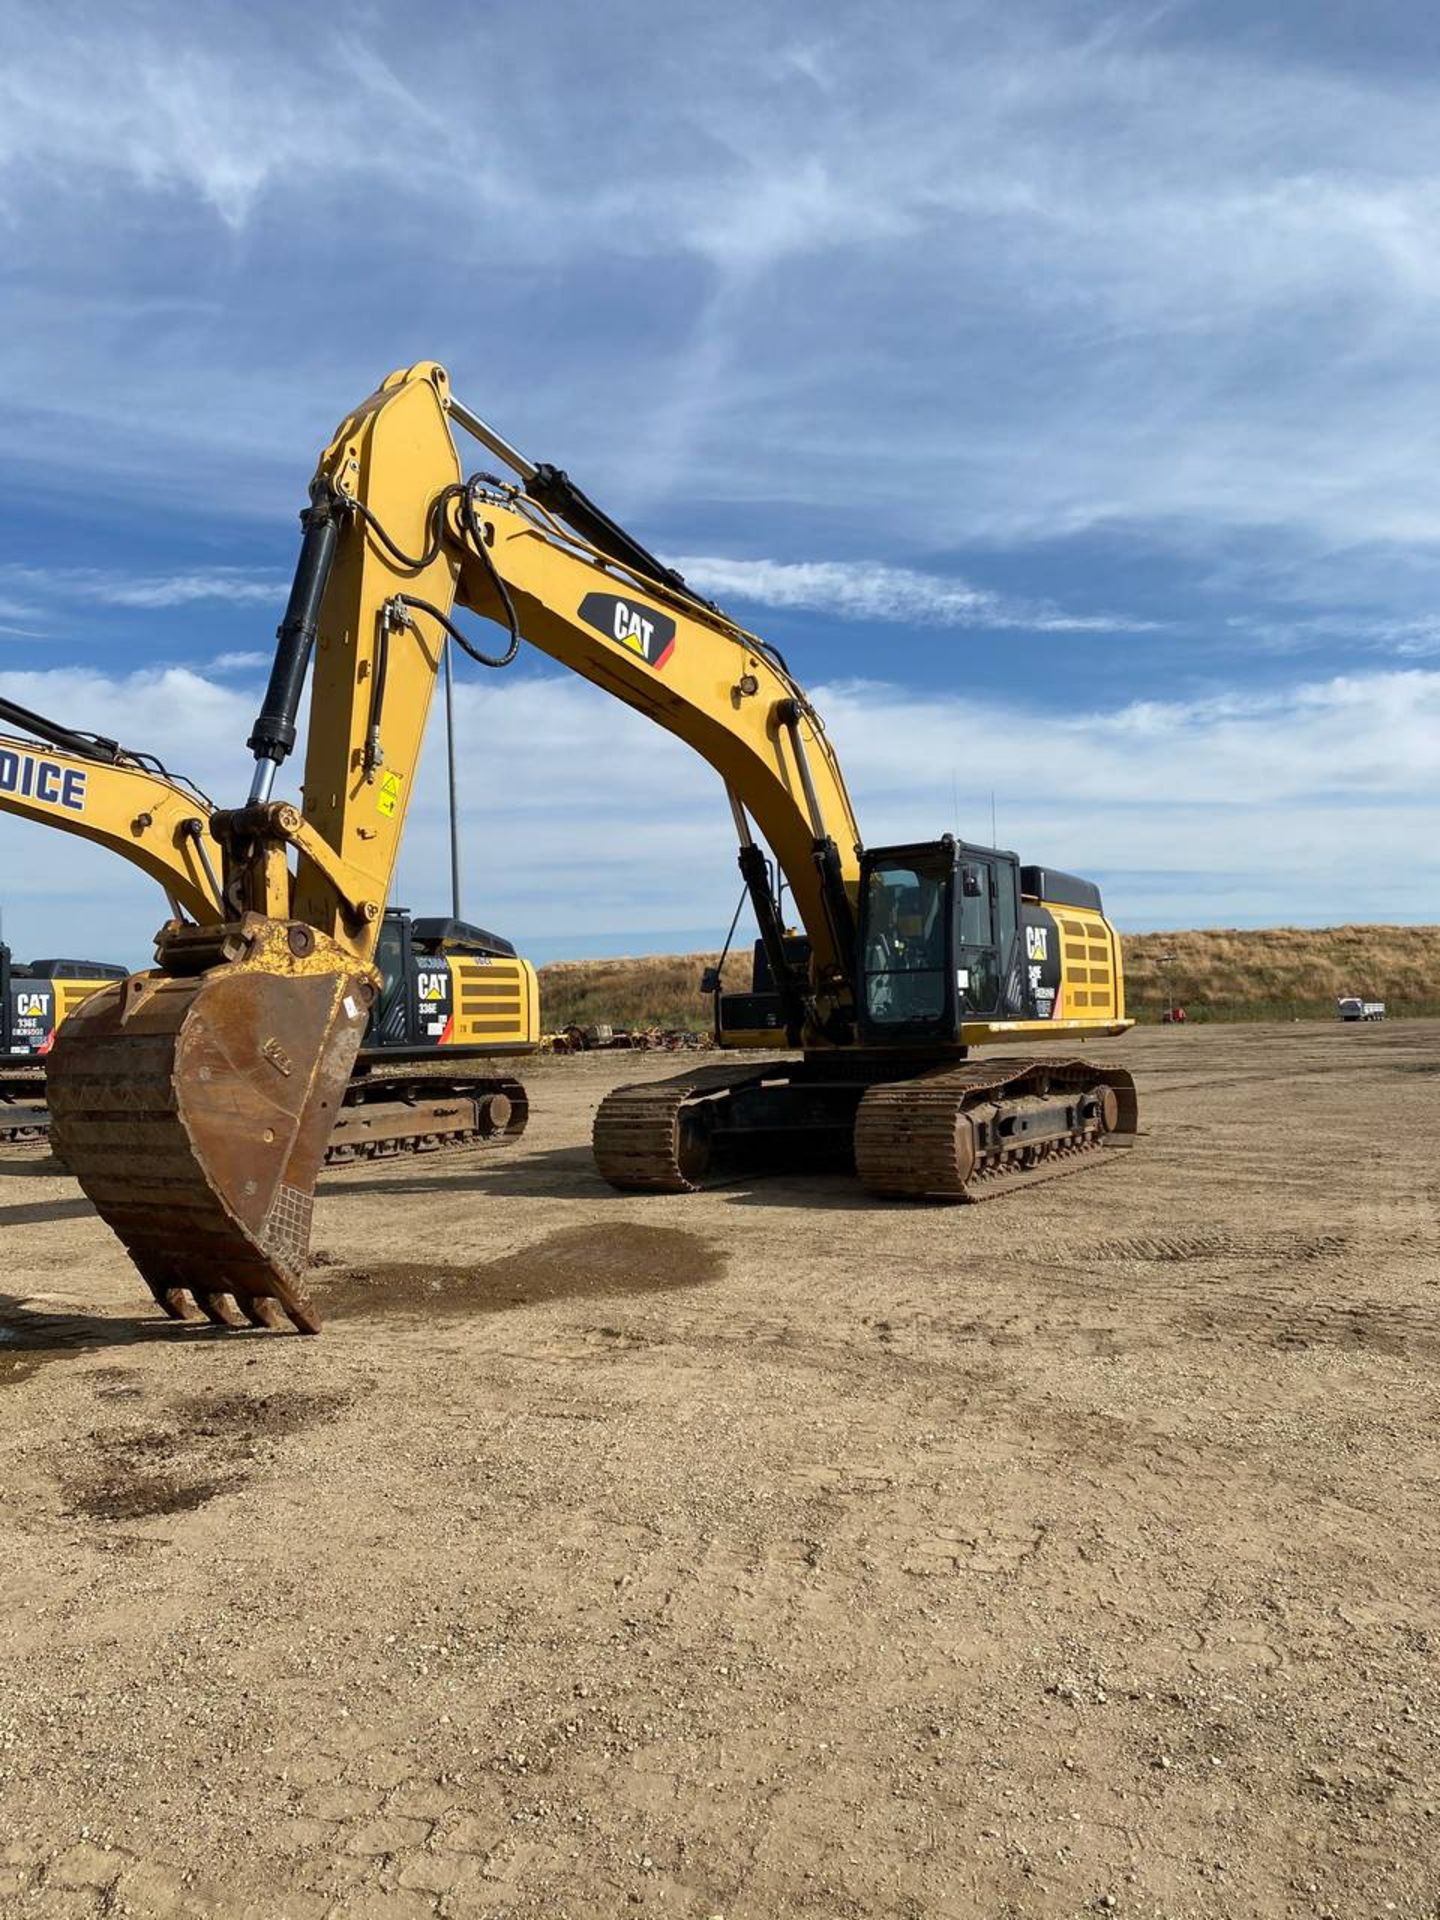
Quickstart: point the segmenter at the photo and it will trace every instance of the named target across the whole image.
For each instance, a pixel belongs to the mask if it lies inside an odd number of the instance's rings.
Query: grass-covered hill
[[[1321,929],[1196,930],[1124,936],[1128,1010],[1139,1019],[1156,1019],[1166,1002],[1166,976],[1191,1019],[1239,1020],[1334,1017],[1336,998],[1349,992],[1386,1000],[1391,1015],[1440,1014],[1440,927],[1347,926]],[[547,1029],[604,1022],[619,1027],[708,1027],[710,1010],[698,991],[701,974],[719,955],[703,954],[557,962],[541,968],[542,1016]],[[727,986],[747,985],[749,954],[733,951],[727,964]]]

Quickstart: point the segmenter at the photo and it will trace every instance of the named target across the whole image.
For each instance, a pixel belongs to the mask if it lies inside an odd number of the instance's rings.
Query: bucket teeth
[[[253,915],[240,924],[239,957],[194,977],[139,975],[91,997],[61,1027],[47,1070],[48,1097],[57,1148],[167,1314],[230,1328],[293,1326],[315,1332],[321,1323],[304,1290],[314,1185],[346,1087],[374,990],[366,971],[332,942]]]
[[[284,1316],[273,1297],[260,1295],[240,1296],[237,1304],[248,1322],[254,1326],[271,1330],[281,1330],[286,1322]]]
[[[203,1314],[215,1325],[232,1330],[239,1330],[247,1324],[247,1318],[240,1311],[234,1299],[229,1294],[215,1293],[199,1293],[196,1297]]]

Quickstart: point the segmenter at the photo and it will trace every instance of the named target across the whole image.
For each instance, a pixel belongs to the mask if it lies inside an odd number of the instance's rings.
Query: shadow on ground
[[[568,1299],[607,1298],[673,1291],[714,1282],[723,1273],[724,1255],[701,1236],[677,1228],[618,1222],[598,1234],[592,1227],[563,1228],[499,1258],[466,1263],[392,1262],[363,1267],[333,1267],[320,1255],[311,1282],[318,1305],[332,1318],[380,1316],[470,1318]]]
[[[582,1197],[588,1201],[625,1198],[600,1179],[588,1148],[568,1148],[517,1155],[504,1149],[486,1150],[474,1155],[402,1156],[391,1162],[324,1170],[317,1189],[322,1195],[348,1193],[429,1194],[442,1187],[446,1192],[469,1191],[544,1197]]]
[[[407,1158],[383,1172],[376,1167],[327,1170],[318,1187],[322,1195],[365,1193],[423,1196],[437,1191],[582,1200],[589,1205],[607,1201],[631,1203],[668,1197],[620,1192],[601,1179],[589,1148],[563,1148],[521,1154],[497,1152],[474,1157],[448,1156]],[[851,1170],[824,1173],[780,1168],[771,1173],[725,1172],[705,1186],[728,1204],[863,1211],[897,1204],[864,1193]]]
[[[94,1215],[95,1210],[90,1202],[82,1196],[65,1196],[43,1201],[37,1201],[0,1207],[0,1232],[9,1227],[20,1227],[81,1218]]]
[[[173,1351],[220,1339],[231,1341],[253,1337],[255,1330],[231,1331],[204,1324],[174,1322],[161,1317],[157,1308],[153,1317],[112,1316],[57,1309],[28,1297],[0,1293],[0,1387],[25,1378],[39,1366],[63,1357],[128,1346],[166,1341]]]
[[[65,1177],[67,1170],[48,1150],[37,1154],[0,1157],[0,1181],[12,1179],[20,1181],[41,1178],[53,1179]]]

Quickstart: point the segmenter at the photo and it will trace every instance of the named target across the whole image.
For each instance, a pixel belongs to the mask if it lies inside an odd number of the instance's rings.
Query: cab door
[[[375,951],[375,963],[382,973],[382,982],[365,1044],[378,1047],[398,1047],[407,1043],[415,1025],[413,1006],[415,990],[409,920],[402,915],[386,915]]]
[[[999,889],[1008,876],[996,871],[999,864],[994,856],[962,850],[957,858],[955,964],[957,1006],[962,1019],[994,1016],[1002,1010],[1002,962]]]

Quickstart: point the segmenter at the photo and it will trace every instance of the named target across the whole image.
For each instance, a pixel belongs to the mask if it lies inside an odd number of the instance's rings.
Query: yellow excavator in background
[[[558,469],[529,462],[452,396],[444,369],[428,361],[394,374],[340,425],[312,481],[299,560],[263,706],[248,742],[257,763],[247,803],[210,819],[221,857],[225,923],[163,930],[155,969],[96,995],[61,1029],[48,1075],[54,1123],[64,1156],[166,1310],[318,1328],[304,1284],[314,1178],[378,987],[374,956],[432,693],[447,639],[488,667],[508,665],[522,639],[684,739],[718,771],[730,801],[766,970],[748,994],[717,999],[721,1044],[787,1044],[798,1058],[735,1063],[612,1093],[598,1111],[594,1140],[600,1172],[622,1189],[685,1191],[715,1165],[844,1158],[876,1195],[974,1199],[1098,1163],[1135,1135],[1135,1088],[1128,1072],[1067,1057],[969,1062],[972,1047],[1125,1031],[1120,949],[1093,885],[951,837],[866,850],[823,723],[775,648],[736,625],[619,528]],[[301,805],[272,798],[274,775],[293,750],[307,671],[313,679]],[[514,478],[462,474],[450,423],[475,436]],[[509,633],[501,655],[485,655],[451,618],[456,601]],[[805,940],[787,940],[762,841],[788,883]]]
[[[538,986],[534,969],[498,936],[456,920],[419,918],[392,907],[384,915],[376,956],[382,984],[358,1059],[325,1149],[327,1165],[400,1153],[499,1144],[519,1137],[529,1113],[525,1088],[516,1077],[468,1063],[534,1050],[539,1038]],[[99,735],[82,733],[0,696],[0,724],[18,731],[0,737],[0,812],[60,829],[117,853],[161,884],[178,925],[218,926],[227,918],[209,825],[214,806],[198,787],[169,772],[159,760]],[[50,1128],[38,1071],[64,1021],[107,982],[127,971],[90,962],[46,961],[18,970],[0,944],[0,1142],[46,1138]]]
[[[58,957],[16,962],[8,945],[0,939],[0,1144],[34,1141],[43,1144],[49,1133],[49,1118],[43,1103],[43,1080],[39,1070],[60,1023],[84,1001],[110,981],[124,978],[128,970],[120,965]]]

